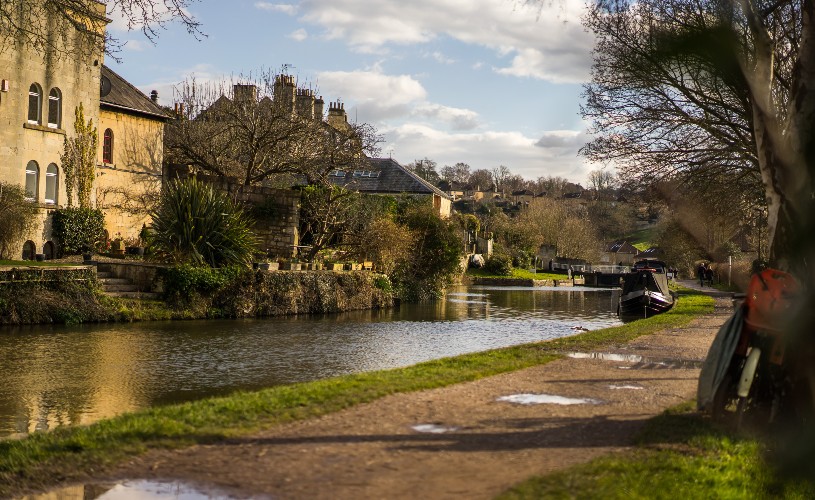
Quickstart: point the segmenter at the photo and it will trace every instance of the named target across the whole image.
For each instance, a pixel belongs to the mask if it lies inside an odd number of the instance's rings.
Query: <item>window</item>
[[[114,140],[113,131],[109,128],[105,130],[103,138],[103,163],[109,164],[113,164],[113,148]]]
[[[368,177],[375,178],[379,177],[379,171],[357,170],[353,172],[353,177]]]
[[[29,240],[24,243],[23,247],[22,258],[24,260],[34,260],[36,253],[36,244],[32,241]]]
[[[41,114],[42,104],[41,100],[42,96],[42,92],[38,84],[32,83],[29,89],[28,120],[29,123],[36,124],[41,124]]]
[[[37,199],[39,180],[39,168],[37,162],[32,160],[28,162],[25,172],[26,176],[25,180],[26,198],[29,201],[36,201]]]
[[[48,109],[48,127],[53,128],[61,128],[61,91],[57,88],[52,88],[49,94]]]
[[[58,182],[58,169],[56,165],[52,163],[46,168],[45,191],[45,203],[50,204],[57,204]]]

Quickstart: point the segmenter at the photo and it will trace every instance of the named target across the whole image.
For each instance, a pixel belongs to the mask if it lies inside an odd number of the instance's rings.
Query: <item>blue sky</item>
[[[576,152],[586,140],[586,125],[579,116],[581,84],[588,78],[592,40],[579,23],[584,4],[579,0],[542,1],[532,8],[520,0],[305,0],[298,1],[201,0],[191,5],[190,13],[201,22],[206,37],[197,40],[173,24],[151,44],[139,31],[129,32],[113,11],[110,29],[114,36],[127,43],[120,54],[121,64],[109,60],[108,65],[146,93],[156,88],[163,104],[172,105],[172,88],[193,74],[198,81],[232,80],[240,75],[288,65],[300,84],[314,87],[326,102],[342,100],[351,120],[373,124],[385,138],[381,151],[403,164],[427,157],[442,166],[464,161],[474,169],[504,166],[529,179],[552,174],[583,183],[592,168]]]

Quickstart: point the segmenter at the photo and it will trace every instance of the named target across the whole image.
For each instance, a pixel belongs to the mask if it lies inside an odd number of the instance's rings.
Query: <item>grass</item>
[[[473,268],[467,270],[466,275],[484,278],[494,278],[505,279],[509,278],[520,279],[545,280],[564,280],[568,277],[564,274],[560,274],[544,272],[540,272],[534,273],[526,269],[513,268],[512,273],[510,276],[497,275],[488,273],[482,269],[471,269]]]
[[[30,488],[44,488],[60,478],[63,482],[82,477],[84,471],[97,470],[152,448],[175,448],[200,443],[211,443],[251,433],[261,428],[330,413],[391,394],[437,388],[547,363],[562,356],[563,351],[596,349],[629,341],[639,336],[686,324],[694,318],[713,311],[713,299],[695,292],[685,290],[672,310],[654,317],[619,326],[546,342],[518,346],[426,362],[405,368],[357,374],[311,382],[274,387],[266,390],[161,407],[124,415],[88,426],[59,428],[51,432],[34,434],[20,441],[0,441],[0,498]]]
[[[644,251],[652,247],[654,239],[656,236],[656,230],[652,225],[643,229],[638,230],[630,234],[624,239],[627,241],[640,251]]]
[[[815,498],[815,481],[784,475],[767,462],[765,447],[759,441],[731,434],[694,412],[692,403],[668,411],[648,422],[646,428],[641,434],[636,448],[631,452],[601,458],[565,471],[541,477],[533,477],[499,496],[501,500],[541,498],[598,498],[609,499],[666,498]]]
[[[0,266],[19,267],[56,267],[79,266],[85,265],[81,263],[56,262],[44,261],[41,262],[35,261],[1,260],[0,261]]]

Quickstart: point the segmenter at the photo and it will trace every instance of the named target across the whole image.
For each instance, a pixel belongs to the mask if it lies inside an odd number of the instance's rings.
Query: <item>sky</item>
[[[241,75],[285,68],[301,85],[314,89],[328,103],[342,101],[351,121],[372,124],[383,137],[380,156],[393,158],[404,165],[427,157],[442,167],[463,161],[474,170],[502,165],[528,179],[556,175],[585,185],[588,171],[599,168],[578,156],[578,149],[588,140],[587,125],[580,116],[582,86],[589,78],[593,40],[579,22],[585,5],[581,0],[542,0],[532,7],[521,0],[320,0],[280,1],[234,0],[200,0],[191,4],[188,12],[201,22],[204,36],[192,37],[181,26],[169,24],[152,43],[139,31],[129,31],[116,12],[109,12],[111,34],[125,44],[118,56],[120,63],[109,58],[105,63],[147,94],[157,89],[161,104],[172,105],[174,88],[192,76],[198,81],[239,80]]]

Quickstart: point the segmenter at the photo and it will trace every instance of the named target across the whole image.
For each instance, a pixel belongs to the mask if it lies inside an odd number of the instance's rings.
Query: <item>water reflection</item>
[[[217,395],[356,372],[405,366],[432,359],[576,334],[575,328],[594,329],[620,324],[615,314],[619,292],[589,289],[471,288],[453,289],[444,300],[426,304],[409,304],[393,310],[356,312],[316,317],[91,325],[24,327],[0,330],[0,436],[48,429],[61,425],[86,423],[137,409]]]
[[[43,494],[24,496],[17,500],[115,500],[156,499],[191,500],[222,499],[227,500],[233,497],[211,491],[203,492],[188,485],[177,481],[169,482],[158,482],[143,480],[135,480],[108,484],[92,484],[69,486]]]

